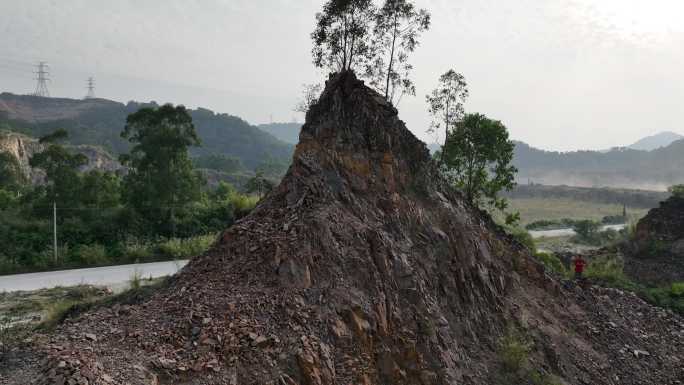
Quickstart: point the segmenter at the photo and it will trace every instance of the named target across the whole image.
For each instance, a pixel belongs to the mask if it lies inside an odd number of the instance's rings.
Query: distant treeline
[[[671,185],[682,183],[684,179],[684,140],[674,142],[669,146],[650,151],[643,151],[624,148],[617,148],[607,152],[591,151],[557,152],[539,150],[521,142],[516,142],[514,164],[519,170],[518,181],[530,180],[538,183],[550,185],[565,184],[589,186],[597,185],[604,186],[638,186],[642,188],[663,189]]]
[[[563,186],[527,185],[519,185],[513,190],[504,194],[507,198],[514,199],[534,198],[543,199],[562,198],[580,201],[597,203],[627,205],[627,207],[648,209],[657,207],[661,201],[667,199],[670,194],[666,192],[605,188],[590,188]]]
[[[9,113],[0,109],[0,128],[11,129],[33,137],[41,137],[50,133],[57,129],[64,129],[69,133],[68,143],[94,145],[101,146],[116,155],[129,152],[131,145],[121,137],[121,132],[125,125],[127,116],[145,107],[158,107],[157,103],[144,103],[130,102],[126,104],[101,99],[91,100],[80,100],[53,98],[48,99],[31,96],[22,96],[5,93],[0,95],[0,101],[4,101],[22,111],[32,111],[25,116],[19,115],[11,119]],[[238,160],[240,165],[252,171],[266,159],[289,164],[294,145],[284,142],[252,125],[238,117],[227,114],[218,114],[206,109],[200,108],[188,111],[196,128],[197,134],[203,145],[190,150],[191,156],[224,155]]]

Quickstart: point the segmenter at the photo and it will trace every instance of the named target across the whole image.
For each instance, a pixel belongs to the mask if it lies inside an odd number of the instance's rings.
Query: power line
[[[36,78],[37,82],[36,91],[34,92],[34,96],[46,97],[50,97],[49,91],[46,83],[50,80],[48,76],[49,76],[49,67],[47,62],[40,61],[36,67],[39,69],[35,72],[38,77]]]
[[[87,86],[88,92],[86,96],[85,95],[85,99],[91,99],[95,98],[95,91],[94,93],[95,86],[95,82],[92,76],[87,79]]]

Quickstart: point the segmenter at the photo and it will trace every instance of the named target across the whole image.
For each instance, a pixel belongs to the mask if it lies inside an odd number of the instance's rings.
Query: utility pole
[[[47,85],[48,80],[49,82],[49,67],[47,62],[40,61],[36,66],[38,71],[35,71],[37,83],[36,89],[33,95],[41,97],[51,97]]]
[[[57,214],[56,201],[53,201],[53,240],[54,260],[55,264],[57,263],[58,259],[57,238]]]
[[[92,76],[87,79],[87,87],[88,91],[86,97],[85,95],[85,99],[91,99],[95,98],[95,94],[94,92],[95,86],[95,82]]]

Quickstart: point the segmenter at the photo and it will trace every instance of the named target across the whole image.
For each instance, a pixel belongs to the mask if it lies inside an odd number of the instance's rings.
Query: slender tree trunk
[[[352,69],[353,60],[355,49],[356,35],[355,33],[351,33],[351,38],[349,54],[349,61],[347,69],[350,70]],[[354,15],[352,12],[351,20],[351,24],[352,30],[354,29],[355,25]]]
[[[349,30],[348,25],[348,21],[346,15],[344,18],[344,32],[343,41],[344,39],[343,48],[343,60],[342,69],[343,71],[347,69],[347,54],[348,32]]]
[[[449,101],[447,97],[445,112],[445,136],[444,143],[442,147],[442,150],[440,156],[442,164],[446,161],[446,152],[448,136],[449,128],[449,120],[448,116],[449,106]]]
[[[398,32],[397,27],[397,16],[395,15],[393,35],[391,49],[389,65],[387,75],[386,81],[385,98],[390,102],[389,94],[390,80],[393,69],[393,65],[395,50],[396,41]]]

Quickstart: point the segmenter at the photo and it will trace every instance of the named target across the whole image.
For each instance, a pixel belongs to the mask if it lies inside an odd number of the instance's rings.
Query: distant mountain
[[[631,149],[638,150],[651,151],[659,148],[666,147],[678,140],[684,139],[684,136],[673,132],[666,131],[650,136],[644,138],[629,146],[627,146]]]
[[[270,134],[282,141],[292,144],[296,145],[299,141],[299,134],[303,123],[298,123],[278,123],[264,124],[257,126],[261,130]]]
[[[125,104],[103,99],[80,100],[59,98],[45,98],[1,93],[0,98],[0,127],[4,123],[13,129],[34,137],[39,137],[58,128],[64,128],[69,132],[71,144],[84,144],[101,146],[116,154],[128,151],[130,144],[120,137],[128,115],[145,106],[157,106],[153,103],[141,103],[131,102]],[[293,148],[292,144],[284,142],[237,117],[226,114],[218,114],[206,109],[200,108],[190,111],[203,147],[191,149],[192,155],[220,154],[237,158],[248,168],[253,169],[265,160],[272,160],[289,163]]]
[[[563,185],[583,187],[604,187],[633,188],[649,190],[663,190],[672,184],[684,183],[684,140],[679,140],[667,146],[650,151],[635,150],[627,148],[616,148],[606,152],[594,151],[554,152],[536,149],[522,142],[516,142],[514,164],[519,170],[517,177],[519,183],[524,184],[531,182],[548,185]]]

